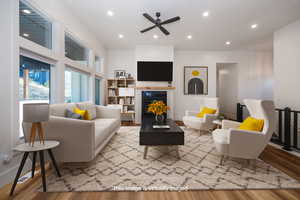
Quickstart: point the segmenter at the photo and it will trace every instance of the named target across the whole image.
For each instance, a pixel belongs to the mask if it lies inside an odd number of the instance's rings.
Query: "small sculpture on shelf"
[[[115,79],[121,79],[126,78],[126,71],[124,70],[115,70],[114,73]]]

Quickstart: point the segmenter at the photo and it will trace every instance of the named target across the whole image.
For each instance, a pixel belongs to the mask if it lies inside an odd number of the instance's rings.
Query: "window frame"
[[[95,86],[94,91],[94,101],[96,105],[103,105],[102,98],[103,90],[102,92],[103,77],[97,76],[95,76],[94,82]],[[96,81],[99,81],[99,104],[96,103],[96,93],[97,95],[96,90]]]
[[[100,55],[99,57],[97,53],[94,57],[94,65],[95,73],[98,74],[103,74],[103,59]],[[100,59],[99,60],[99,72],[97,69],[96,58]]]
[[[34,41],[28,39],[27,37],[21,36],[20,28],[19,29],[18,36],[26,41],[32,42],[33,43],[38,46],[46,49],[50,51],[53,51],[55,48],[54,38],[55,32],[55,28],[54,26],[55,20],[51,17],[45,12],[41,9],[40,10],[39,6],[32,2],[30,2],[27,0],[18,0],[19,2],[18,11],[20,14],[20,2],[31,8],[32,10],[45,20],[51,23],[50,40],[51,40],[50,44],[51,46],[50,48],[42,45]],[[19,17],[19,22],[18,27],[20,27],[20,16]]]
[[[87,94],[87,98],[86,100],[82,100],[77,102],[70,101],[72,102],[66,102],[65,97],[66,99],[66,80],[64,80],[64,103],[75,103],[87,101],[90,101],[91,92],[90,91],[91,86],[90,82],[91,78],[91,74],[88,72],[81,70],[78,69],[71,66],[66,65],[65,68],[64,72],[64,76],[65,76],[65,72],[67,71],[74,72],[88,76],[87,77],[87,89],[86,87]],[[81,86],[82,84],[80,79],[80,100],[82,97],[81,98],[82,93],[82,89]]]
[[[71,63],[70,66],[76,66],[83,69],[84,70],[89,68],[91,64],[90,61],[90,57],[92,50],[86,46],[84,42],[83,42],[71,32],[66,29],[65,28],[64,35],[64,56],[67,61],[66,63]],[[66,37],[68,37],[74,41],[77,45],[83,48],[87,52],[86,59],[86,64],[84,64],[77,62],[77,61],[70,58],[66,56]]]
[[[53,95],[54,81],[52,80],[56,69],[56,64],[54,61],[44,57],[42,57],[38,55],[37,54],[26,50],[20,49],[19,53],[19,57],[22,56],[30,58],[38,61],[43,62],[50,65],[49,84],[49,103],[50,105],[53,101]],[[18,96],[17,100],[18,104],[18,125],[19,127],[21,123],[20,116],[20,108],[19,89],[19,84],[18,87]],[[25,143],[23,142],[24,138],[24,135],[20,137],[20,132],[18,132],[18,144]],[[20,64],[20,60],[19,58],[18,69],[18,75],[19,73]],[[18,80],[19,82],[19,78],[18,76]],[[20,126],[18,130],[21,128]]]

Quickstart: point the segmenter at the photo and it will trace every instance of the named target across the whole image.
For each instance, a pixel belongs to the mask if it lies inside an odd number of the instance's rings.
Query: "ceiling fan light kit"
[[[142,33],[144,33],[153,29],[154,28],[158,27],[165,35],[169,35],[170,34],[169,31],[166,30],[162,25],[163,25],[175,22],[175,21],[179,21],[180,19],[180,17],[179,16],[168,19],[164,21],[161,21],[160,17],[160,13],[158,11],[156,14],[156,18],[157,18],[156,20],[148,14],[146,13],[143,14],[144,17],[154,24],[153,26],[147,28],[140,31]]]

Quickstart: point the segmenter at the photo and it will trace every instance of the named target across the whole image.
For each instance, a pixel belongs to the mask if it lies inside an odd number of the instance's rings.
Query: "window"
[[[86,66],[88,65],[89,50],[88,49],[84,47],[76,41],[68,34],[66,32],[65,37],[65,56],[70,59],[78,63],[79,64]]]
[[[95,56],[95,71],[99,73],[101,73],[101,58],[97,56]]]
[[[41,14],[33,8],[27,4],[22,1],[20,1],[19,8],[19,30],[20,30],[19,34],[20,36],[47,48],[52,49],[52,23]]]
[[[95,78],[95,103],[96,105],[100,105],[101,103],[101,78]]]
[[[19,100],[20,110],[19,114],[20,124],[20,137],[23,137],[22,125],[23,113],[23,103],[50,103],[50,71],[51,65],[43,62],[26,57],[20,56],[19,79]]]
[[[88,93],[89,87],[89,77],[87,74],[75,71],[70,70],[72,69],[67,69],[65,72],[65,102],[69,102],[67,103],[74,102],[79,102],[86,101],[90,98],[88,98],[89,92]]]

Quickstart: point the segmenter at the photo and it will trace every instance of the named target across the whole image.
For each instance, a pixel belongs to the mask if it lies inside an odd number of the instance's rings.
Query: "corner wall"
[[[12,147],[16,142],[16,137],[18,134],[18,122],[16,118],[18,114],[18,109],[16,105],[18,97],[18,72],[17,68],[19,61],[19,52],[17,44],[18,36],[18,28],[17,24],[18,20],[16,16],[18,12],[18,4],[16,0],[2,0],[0,8],[0,22],[1,26],[0,37],[0,66],[1,70],[0,77],[0,91],[1,97],[0,110],[1,110],[0,121],[0,186],[4,185],[8,180],[12,180],[13,175],[9,172],[15,172],[19,163],[20,155],[15,155],[15,158],[9,164],[3,165],[3,155],[12,155]]]
[[[275,82],[274,89],[274,94],[276,106],[282,108],[289,107],[295,110],[300,110],[300,95],[299,91],[300,81],[300,20],[299,20],[275,32],[274,37],[274,78]]]

